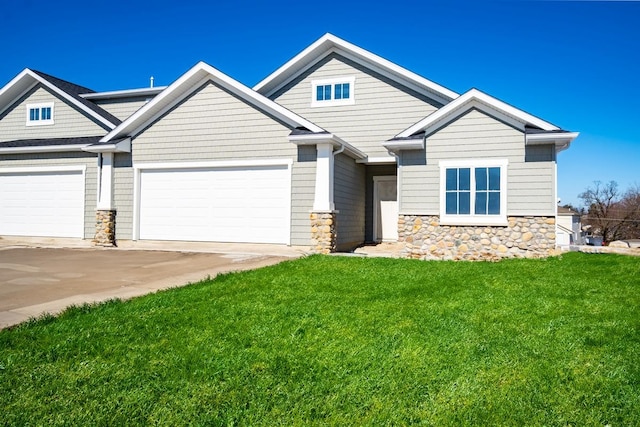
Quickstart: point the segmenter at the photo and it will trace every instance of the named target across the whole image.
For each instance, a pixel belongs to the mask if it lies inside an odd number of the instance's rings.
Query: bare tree
[[[586,225],[590,225],[596,234],[601,234],[604,240],[609,242],[614,240],[640,238],[640,187],[636,185],[623,194],[618,190],[618,185],[614,180],[606,184],[596,180],[593,187],[589,187],[579,196],[584,202],[587,211],[583,221]]]

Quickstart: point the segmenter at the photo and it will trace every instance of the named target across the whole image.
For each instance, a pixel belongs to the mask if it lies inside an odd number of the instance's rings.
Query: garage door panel
[[[58,237],[83,237],[84,221],[84,174],[80,171],[26,172],[21,173],[0,172],[0,235]]]
[[[144,170],[140,172],[140,202],[139,239],[274,243],[289,243],[289,205],[290,171],[287,165],[263,167],[178,169]]]

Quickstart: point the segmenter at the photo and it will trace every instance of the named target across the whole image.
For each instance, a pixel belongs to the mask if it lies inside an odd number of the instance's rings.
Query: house
[[[0,235],[90,238],[102,246],[126,240],[157,240],[243,242],[309,246],[319,252],[343,251],[371,241],[399,241],[408,257],[431,259],[475,259],[547,255],[556,247],[556,155],[578,136],[473,88],[461,95],[335,36],[327,33],[251,89],[202,61],[167,87],[96,93],[88,89],[27,68],[0,90]]]
[[[569,208],[558,206],[557,209],[557,220],[556,224],[557,228],[556,234],[557,246],[578,245],[583,244],[582,228],[581,221],[581,215],[577,212]]]

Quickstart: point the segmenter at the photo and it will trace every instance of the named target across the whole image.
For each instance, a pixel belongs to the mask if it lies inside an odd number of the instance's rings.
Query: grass
[[[0,425],[392,425],[640,425],[640,259],[631,257],[572,253],[543,260],[510,260],[497,263],[463,263],[314,256],[254,271],[223,275],[211,280],[129,301],[70,308],[57,318],[45,317],[0,333]]]

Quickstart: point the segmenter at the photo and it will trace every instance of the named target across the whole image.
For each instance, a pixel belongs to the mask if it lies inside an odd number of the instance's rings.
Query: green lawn
[[[69,309],[59,318],[48,317],[0,332],[0,424],[21,425],[414,425],[640,425],[640,258],[570,253],[559,258],[502,261],[498,263],[442,262],[314,256],[250,272],[223,275],[213,280],[132,300]]]

